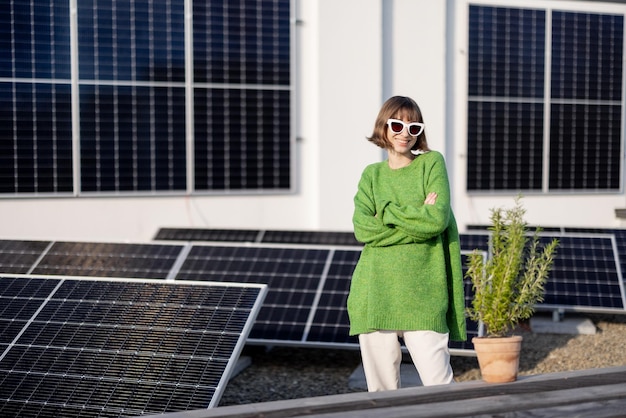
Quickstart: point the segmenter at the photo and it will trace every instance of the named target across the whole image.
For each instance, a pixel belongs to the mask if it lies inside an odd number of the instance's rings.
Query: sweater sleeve
[[[467,335],[465,313],[465,297],[459,235],[457,225],[453,214],[451,213],[450,223],[447,229],[443,235],[444,250],[446,258],[446,269],[448,288],[449,301],[446,319],[448,325],[450,338],[453,341],[463,341],[467,340]]]
[[[371,246],[380,247],[401,244],[407,244],[415,241],[399,229],[388,226],[383,223],[381,213],[383,208],[377,209],[372,190],[372,180],[367,168],[363,173],[359,182],[357,192],[354,198],[354,211],[353,218],[354,232],[355,236],[358,241]]]
[[[443,156],[435,151],[418,158],[432,158],[424,174],[424,196],[432,192],[438,193],[435,205],[426,204],[401,206],[392,202],[385,204],[382,219],[385,225],[400,231],[405,235],[413,239],[413,242],[424,242],[444,232],[448,225],[451,211],[450,204],[450,193],[448,177]]]

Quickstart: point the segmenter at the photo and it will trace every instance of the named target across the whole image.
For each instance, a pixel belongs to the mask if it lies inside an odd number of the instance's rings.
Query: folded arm
[[[392,245],[413,243],[415,241],[402,231],[392,226],[385,225],[379,213],[384,211],[384,207],[377,210],[371,187],[371,182],[365,172],[359,183],[358,190],[354,198],[355,208],[353,218],[354,231],[356,239],[360,242],[373,246],[388,246]]]
[[[443,157],[439,157],[425,174],[424,187],[427,194],[424,204],[416,205],[399,205],[391,202],[385,205],[382,215],[383,224],[401,231],[405,235],[412,238],[416,242],[423,242],[441,234],[447,227],[449,223],[451,210],[450,205],[450,195],[448,178]]]

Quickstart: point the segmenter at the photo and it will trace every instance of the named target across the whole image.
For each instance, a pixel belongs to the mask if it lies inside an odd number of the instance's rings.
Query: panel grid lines
[[[0,159],[0,195],[8,197],[19,195],[106,195],[177,194],[257,190],[290,191],[292,187],[292,150],[295,139],[291,132],[292,66],[292,0],[236,3],[167,0],[156,2],[139,1],[77,2],[76,10],[70,10],[70,1],[43,2],[10,0],[3,3],[0,23],[5,30],[5,56],[0,58],[0,99],[9,105],[0,110],[0,119],[8,122],[0,125],[0,136],[12,145]],[[186,138],[195,129],[195,155],[186,155]],[[185,5],[190,7],[192,25],[186,25]],[[80,140],[79,155],[72,152],[77,136]],[[78,96],[71,94],[74,87],[80,87]],[[72,62],[76,62],[78,71],[72,72]],[[195,96],[192,101],[186,97],[187,92]]]
[[[326,262],[322,273],[320,278],[315,297],[312,303],[311,310],[309,314],[303,334],[302,341],[305,342],[308,338],[309,333],[311,328],[314,324],[316,314],[325,284],[328,277],[329,271],[332,266],[333,259],[335,254],[335,250],[331,248],[328,252],[328,257]]]
[[[248,283],[266,283],[268,287],[268,294],[250,335],[251,340],[261,338],[270,340],[301,341],[319,285],[319,281],[327,263],[328,250],[324,249],[315,250],[300,248],[265,247],[258,245],[251,245],[246,247],[211,245],[194,245],[175,279],[194,280],[234,281]]]
[[[1,276],[0,285],[2,302],[9,300],[27,305],[42,303],[38,311],[9,346],[0,362],[0,399],[4,401],[0,413],[12,415],[27,414],[43,416],[75,415],[80,412],[81,416],[114,416],[169,412],[203,408],[216,405],[224,388],[225,380],[236,359],[265,292],[265,286],[209,283],[168,283],[144,280],[127,281],[118,279],[57,278],[46,276]],[[27,296],[28,292],[39,295],[39,300]]]
[[[622,313],[626,312],[624,289],[624,282],[620,260],[624,260],[615,250],[615,235],[610,233],[597,233],[547,232],[540,233],[541,242],[545,244],[554,238],[559,239],[559,245],[545,290],[545,297],[543,302],[537,305],[537,309],[545,310],[558,309],[592,312],[609,312]],[[462,234],[462,242],[471,236],[472,244],[479,244],[483,235],[482,248],[488,248],[489,232],[482,233],[477,232],[470,235]]]
[[[166,254],[173,254],[166,276],[169,281],[213,281],[229,283],[263,283],[268,285],[268,294],[251,330],[248,343],[255,344],[294,345],[343,348],[358,348],[357,339],[348,336],[349,324],[346,307],[351,277],[363,247],[359,246],[336,244],[352,233],[339,233],[342,238],[333,245],[325,244],[329,233],[322,231],[294,231],[285,235],[290,243],[270,242],[237,241],[243,236],[256,240],[268,236],[267,231],[255,230],[241,234],[239,230],[220,230],[218,236],[226,242],[191,242],[181,245],[172,245]],[[542,234],[542,241],[555,237],[561,241],[546,292],[545,301],[536,307],[540,310],[562,309],[576,311],[621,313],[626,311],[624,301],[623,267],[619,263],[626,258],[626,231],[601,230],[574,233],[557,228],[546,228]],[[121,246],[98,243],[71,243],[65,247],[69,265],[73,265],[72,254],[78,259],[91,252],[107,259],[126,259],[130,254],[148,265],[159,260],[142,259],[142,255],[159,253],[142,247],[147,244],[125,244]],[[467,254],[475,248],[486,254],[489,249],[489,231],[471,231],[460,235],[464,269]],[[453,352],[471,349],[471,343],[450,343]],[[471,283],[465,278],[466,307],[472,302]],[[109,311],[112,316],[124,316],[123,304],[119,304]],[[478,325],[468,320],[468,335],[478,334]],[[116,263],[112,263],[97,274],[108,274],[106,268],[120,272]],[[182,318],[186,315],[181,311],[177,315]],[[141,301],[133,301],[133,305],[140,305]],[[71,311],[62,316],[71,317]],[[2,244],[0,240],[0,257],[2,253]],[[0,326],[11,327],[0,322]]]
[[[623,118],[622,101],[623,92],[624,14],[500,6],[470,5],[468,31],[468,68],[467,127],[468,145],[467,188],[471,191],[519,190],[552,191],[592,191],[621,190],[623,163],[621,147]]]
[[[34,274],[58,274],[76,276],[146,278],[166,278],[177,260],[177,259],[184,246],[177,245],[132,244],[110,243],[75,242],[55,242],[30,272]]]

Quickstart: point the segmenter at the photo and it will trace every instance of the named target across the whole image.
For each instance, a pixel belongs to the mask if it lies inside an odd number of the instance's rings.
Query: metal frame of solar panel
[[[128,416],[199,409],[217,406],[267,291],[266,285],[131,279],[0,274],[0,415],[52,417],[65,416]]]
[[[546,243],[554,238],[559,239],[559,245],[545,290],[545,297],[543,302],[537,305],[537,311],[562,311],[600,313],[626,313],[626,286],[624,282],[621,263],[626,262],[626,241],[619,246],[615,233],[599,233],[559,232],[559,228],[551,228],[549,232],[544,231],[540,233],[541,242]],[[461,241],[464,248],[471,244],[483,249],[488,248],[489,232],[475,230],[461,235]],[[626,230],[621,237],[626,238]]]

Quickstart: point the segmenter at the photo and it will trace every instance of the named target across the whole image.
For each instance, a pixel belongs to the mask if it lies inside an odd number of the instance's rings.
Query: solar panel
[[[559,244],[550,275],[546,285],[544,302],[537,305],[537,309],[620,313],[626,311],[626,293],[620,261],[620,248],[624,251],[621,260],[626,260],[626,231],[619,235],[619,239],[613,234],[559,232],[560,228],[551,228],[549,232],[541,232],[541,242],[546,243],[555,238],[559,240]],[[489,233],[485,231],[461,235],[462,248],[467,250],[471,248],[488,249]]]
[[[174,282],[150,280],[99,279],[39,276],[0,275],[0,350],[0,416],[127,416],[182,411],[216,406],[266,293],[265,285]]]
[[[6,273],[24,274],[29,273],[33,266],[38,260],[51,243],[48,241],[30,241],[8,240],[0,240],[0,271]]]
[[[343,344],[358,346],[358,338],[349,336],[349,320],[346,307],[349,292],[351,277],[360,256],[361,251],[338,249],[333,251],[330,265],[323,278],[323,285],[315,306],[315,311],[304,338],[308,342]]]
[[[573,310],[597,312],[610,311],[626,311],[626,296],[619,261],[617,257],[615,239],[612,235],[582,235],[564,234],[557,237],[560,241],[550,278],[546,286],[546,293],[545,300],[542,306],[563,308]]]
[[[622,287],[622,292],[626,293],[623,289],[626,289],[626,279],[624,276],[624,272],[626,272],[626,229],[600,228],[580,228],[566,227],[561,229],[566,233],[583,234],[602,234],[611,236],[611,235],[615,237],[615,244],[617,256],[619,263]],[[625,303],[625,310],[626,308],[626,300]]]
[[[194,244],[179,271],[173,276],[177,279],[192,280],[233,281],[247,283],[267,283],[269,291],[248,340],[250,344],[311,346],[333,348],[358,348],[358,339],[349,336],[349,323],[346,305],[352,274],[360,255],[361,247],[336,247],[274,246],[267,244],[250,244],[246,247],[222,244]],[[459,354],[463,351],[472,349],[471,340],[465,343],[452,343],[451,347]],[[469,333],[477,333],[478,327],[468,320]]]
[[[350,250],[338,249],[333,251],[332,262],[324,278],[324,283],[317,302],[314,307],[314,315],[308,327],[304,339],[307,343],[324,344],[337,344],[358,347],[358,338],[349,336],[349,320],[346,307],[347,299],[349,292],[351,277],[360,255],[360,250]],[[478,335],[478,324],[468,319],[466,323],[469,338],[464,342],[450,342],[450,347],[452,354],[462,354],[468,350],[473,350],[471,338]],[[465,306],[469,308],[471,301],[471,285],[469,280],[465,280]],[[463,268],[465,272],[467,252],[463,251],[462,256]]]
[[[301,342],[319,286],[321,277],[329,261],[330,250],[326,249],[271,247],[257,245],[245,247],[221,245],[193,245],[180,269],[174,277],[178,280],[205,280],[250,283],[266,283],[270,289],[250,335],[250,339],[273,340],[287,342]]]
[[[269,288],[268,296],[250,333],[249,343],[268,345],[298,345],[341,348],[358,346],[356,339],[348,336],[349,324],[345,307],[352,273],[363,246],[335,245],[319,245],[324,233],[303,231],[270,233],[266,231],[220,230],[228,240],[235,231],[235,236],[254,235],[257,242],[265,240],[310,241],[306,244],[245,242],[215,243],[190,243],[182,245],[88,243],[54,243],[39,256],[33,273],[108,277],[116,276],[177,279],[175,280],[233,282],[267,284]],[[542,234],[545,241],[555,237],[561,241],[546,290],[544,302],[537,309],[600,312],[624,312],[626,306],[623,279],[615,248],[620,248],[612,234],[563,233],[550,231]],[[484,230],[473,230],[460,235],[463,257],[475,248],[487,254],[489,247],[489,232]],[[478,325],[468,320],[467,325],[470,337],[466,343],[450,343],[453,350],[471,349],[471,336],[478,334]],[[466,307],[472,301],[471,282],[465,279]],[[318,244],[311,244],[316,239]]]
[[[297,230],[262,230],[230,229],[184,228],[160,228],[155,236],[155,240],[193,241],[214,242],[253,242],[264,243],[316,245],[345,246],[362,246],[362,243],[358,242],[352,232],[331,231]]]
[[[102,277],[115,277],[161,279],[166,278],[175,264],[183,249],[183,245],[168,245],[146,244],[83,242],[54,242],[34,268],[31,273],[45,275],[60,275]]]
[[[362,246],[363,244],[357,241],[353,232],[318,231],[297,231],[275,230],[268,230],[263,234],[261,242],[268,243],[303,244],[322,245],[345,246]]]
[[[261,234],[261,230],[231,229],[216,229],[194,228],[160,228],[154,238],[154,240],[171,241],[203,241],[234,242],[258,242]]]

